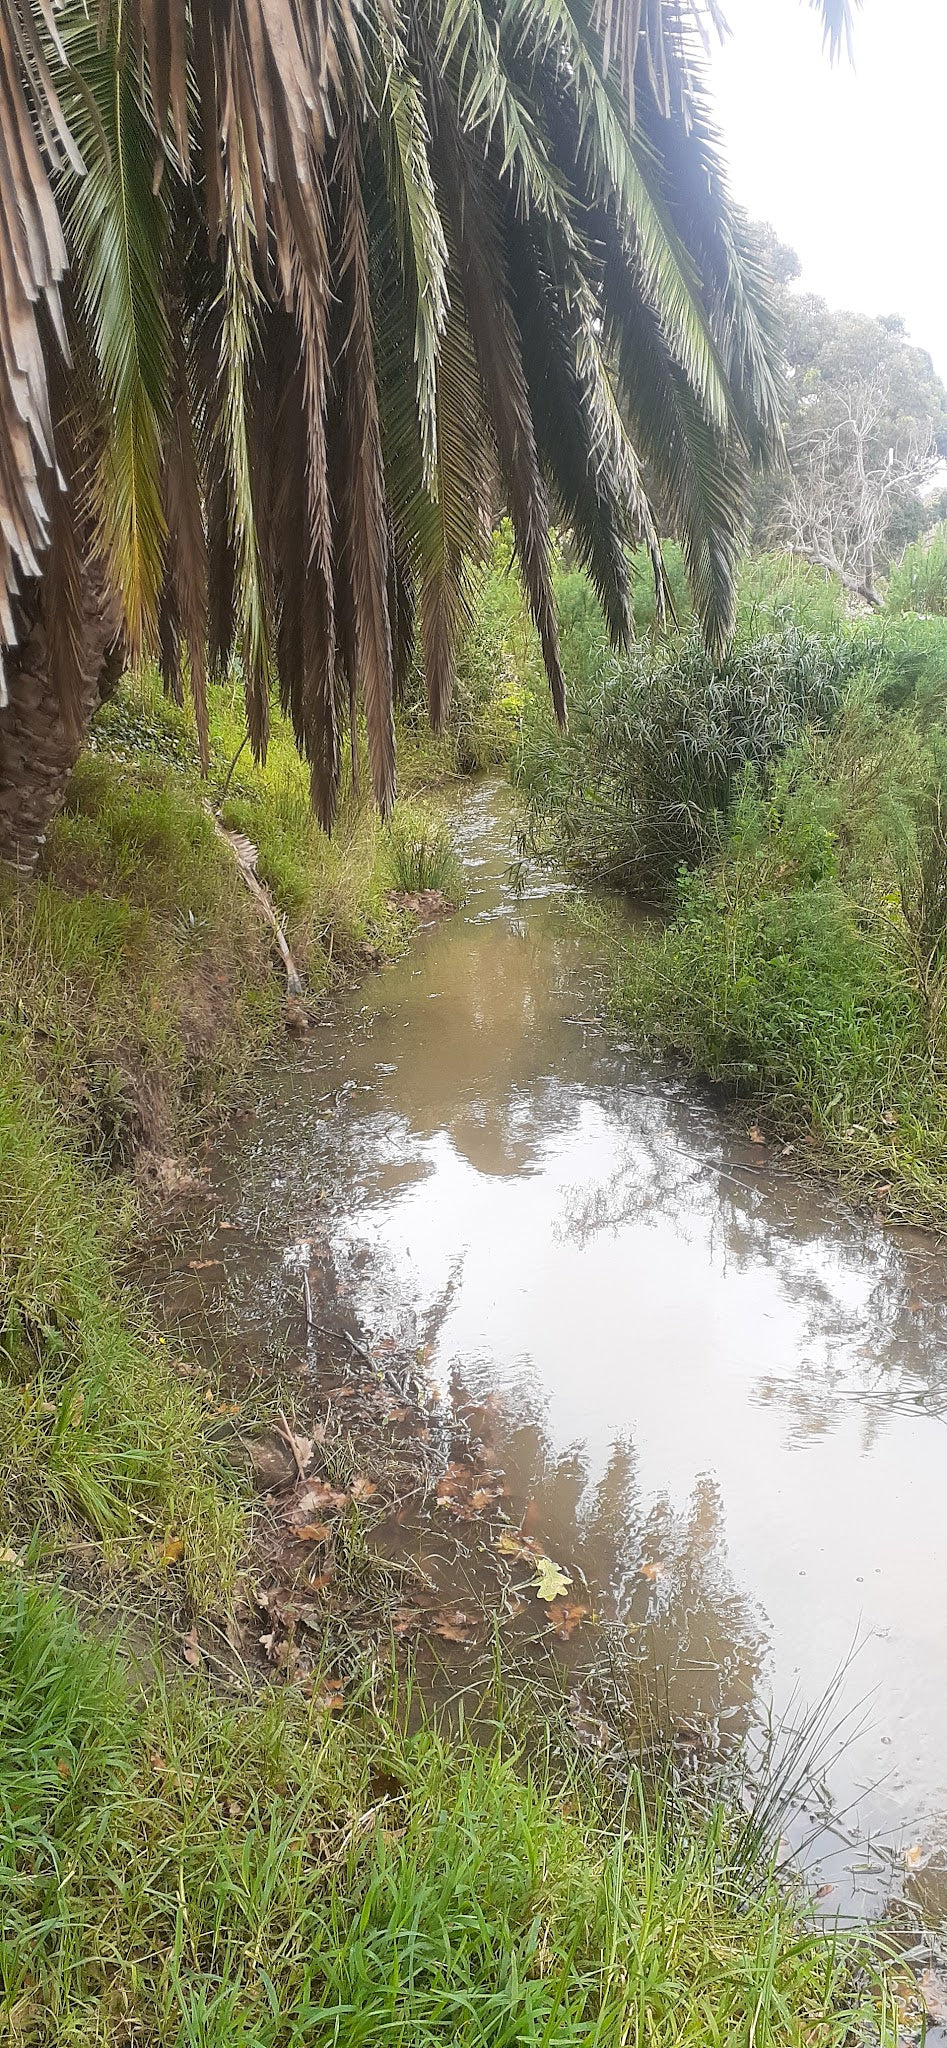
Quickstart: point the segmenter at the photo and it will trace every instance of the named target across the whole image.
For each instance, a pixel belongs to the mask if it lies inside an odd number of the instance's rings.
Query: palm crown
[[[505,500],[557,710],[565,703],[550,577],[550,519],[567,522],[619,642],[629,629],[629,545],[645,544],[661,587],[660,532],[678,532],[706,639],[719,650],[729,634],[749,468],[779,445],[779,402],[767,291],[729,198],[704,86],[696,0],[228,0],[63,0],[0,0],[0,647],[14,647],[37,590],[44,592],[51,687],[67,711],[80,666],[88,562],[105,565],[132,655],[156,649],[174,691],[187,670],[203,745],[205,676],[240,646],[252,744],[264,751],[272,674],[311,767],[314,802],[328,824],[337,799],[343,730],[363,703],[374,791],[384,807],[394,793],[393,699],[417,641],[422,652],[432,719],[443,720],[471,562],[492,507]],[[832,42],[848,31],[848,0],[820,0]]]

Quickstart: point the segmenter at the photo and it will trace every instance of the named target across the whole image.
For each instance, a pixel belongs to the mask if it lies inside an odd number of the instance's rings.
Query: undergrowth
[[[650,1800],[633,1774],[622,1799],[577,1760],[558,1762],[496,1715],[474,1743],[427,1720],[408,1734],[408,1700],[335,1722],[295,1692],[222,1702],[200,1676],[140,1689],[112,1650],[80,1638],[65,1607],[7,1576],[0,1584],[0,1978],[10,2039],[28,2048],[134,2041],[159,2048],[299,2048],[299,2044],[547,2048],[630,2041],[694,2048],[725,2040],[736,2048],[836,2048],[877,2019],[858,1940],[814,1932],[765,1864],[747,1866],[725,1810],[679,1811],[670,1793]]]
[[[211,813],[217,801],[225,828],[250,837],[310,994],[319,995],[336,976],[402,946],[410,921],[391,901],[391,845],[417,828],[417,808],[398,809],[388,829],[350,793],[331,841],[312,819],[305,769],[277,719],[265,769],[241,752],[243,707],[229,687],[211,691],[211,777],[201,783],[190,723],[148,676],[127,684],[103,707],[33,881],[9,877],[0,888],[0,1546],[46,1570],[54,1557],[71,1578],[145,1583],[194,1608],[226,1609],[247,1535],[246,1510],[211,1445],[217,1390],[170,1356],[138,1299],[116,1279],[144,1188],[175,1195],[192,1179],[203,1135],[238,1097],[253,1058],[281,1024],[285,985],[269,932]],[[429,806],[429,833],[446,875],[450,843]]]

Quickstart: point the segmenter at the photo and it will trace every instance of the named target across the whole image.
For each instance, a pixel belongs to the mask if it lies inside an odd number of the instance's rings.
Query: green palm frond
[[[343,316],[343,341],[340,360],[341,412],[344,458],[339,508],[348,560],[348,592],[353,611],[354,666],[364,703],[373,790],[383,815],[390,810],[395,794],[392,639],[388,607],[388,557],[389,533],[375,365],[368,227],[361,176],[361,140],[351,114],[341,118],[335,156],[335,188],[338,228],[338,290]]]
[[[409,65],[403,37],[395,19],[381,21],[380,52],[383,74],[379,130],[389,195],[399,239],[405,276],[409,279],[415,302],[414,354],[425,488],[434,496],[437,492],[437,379],[441,342],[447,319],[446,243],[429,161],[429,136],[421,88]]]
[[[216,428],[226,489],[234,569],[233,601],[237,628],[241,638],[250,740],[257,759],[265,760],[269,726],[270,628],[254,490],[251,445],[252,365],[257,346],[260,296],[253,274],[245,262],[243,237],[237,231],[229,235],[224,248],[216,420]]]
[[[166,187],[154,185],[154,139],[130,70],[111,32],[100,38],[95,22],[76,9],[62,29],[68,68],[61,97],[85,165],[85,176],[69,183],[63,208],[77,283],[77,306],[88,332],[100,396],[101,436],[94,495],[100,548],[121,595],[128,638],[133,654],[155,645],[158,602],[162,582],[166,526],[162,487],[165,439],[171,414],[172,353],[162,275],[168,238]]]

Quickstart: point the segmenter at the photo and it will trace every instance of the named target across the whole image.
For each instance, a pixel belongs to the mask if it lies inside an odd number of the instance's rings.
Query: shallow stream
[[[233,1132],[212,1162],[212,1210],[222,1271],[202,1273],[191,1258],[170,1261],[177,1309],[203,1321],[217,1346],[257,1351],[305,1341],[305,1288],[314,1330],[340,1304],[364,1342],[420,1349],[429,1375],[494,1405],[511,1492],[538,1518],[548,1550],[584,1571],[600,1612],[630,1623],[637,1653],[680,1724],[740,1729],[766,1709],[816,1702],[848,1658],[836,1713],[851,1713],[844,1750],[827,1772],[835,1825],[799,1817],[831,1906],[878,1909],[897,1874],[929,1914],[947,1911],[947,1258],[931,1238],[872,1225],[792,1174],[793,1160],[743,1139],[710,1103],[644,1061],[597,1020],[596,947],[553,884],[517,898],[507,880],[508,820],[504,793],[480,786],[463,803],[456,826],[470,881],[465,910],[422,934],[404,959],[336,1001],[311,1036],[261,1075],[259,1113]]]

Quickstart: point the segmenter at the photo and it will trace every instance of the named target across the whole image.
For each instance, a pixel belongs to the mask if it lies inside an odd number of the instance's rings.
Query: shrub
[[[716,667],[695,635],[655,657],[639,647],[624,659],[603,655],[593,676],[574,691],[569,734],[559,736],[548,717],[536,711],[526,726],[514,775],[525,802],[522,850],[533,857],[561,860],[580,878],[637,892],[667,889],[681,864],[694,865],[708,848],[747,771],[763,769],[809,725],[824,726],[835,716],[857,656],[842,636],[827,640],[791,627],[740,645],[724,665]]]
[[[696,1071],[760,1102],[782,1134],[816,1139],[823,1157],[862,1188],[883,1186],[889,1206],[918,1220],[935,1220],[947,1205],[947,1075],[942,1040],[947,973],[947,840],[937,779],[893,802],[898,777],[892,772],[890,830],[884,827],[878,783],[868,804],[857,778],[820,779],[814,768],[845,756],[845,743],[802,746],[770,776],[767,790],[747,784],[729,817],[723,849],[713,862],[679,880],[675,918],[666,930],[637,940],[622,962],[618,1000],[624,1014],[642,1036],[673,1051]]]
[[[931,533],[914,542],[905,549],[899,562],[890,569],[885,600],[886,610],[890,613],[913,613],[942,616],[947,615],[947,522],[934,527]]]

